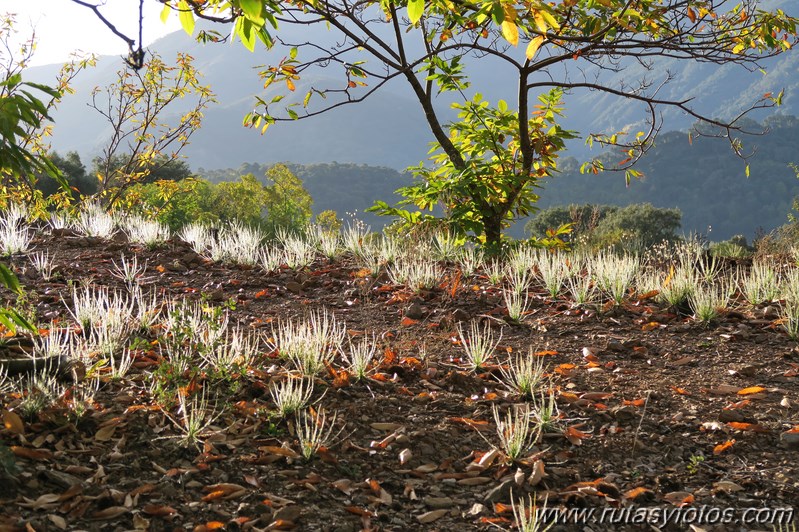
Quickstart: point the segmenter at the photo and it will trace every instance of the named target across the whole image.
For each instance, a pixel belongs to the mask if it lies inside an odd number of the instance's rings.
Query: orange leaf
[[[719,455],[732,447],[736,440],[732,439],[733,440],[728,440],[722,444],[719,444],[714,447],[713,452],[714,455]]]
[[[263,289],[255,294],[254,298],[260,298],[265,297],[269,294],[268,293],[266,289]]]
[[[372,517],[376,517],[376,515],[371,511],[354,506],[346,506],[344,509],[348,512],[359,516]]]
[[[691,395],[691,393],[682,388],[674,386],[670,386],[672,387],[670,388],[678,394],[683,395]]]
[[[160,273],[164,273],[166,270],[166,268],[162,265],[158,265],[157,267],[156,265],[156,270]]]
[[[489,421],[483,420],[478,420],[460,417],[451,417],[447,420],[457,423],[461,423],[471,427],[479,431],[479,426],[487,426]]]
[[[209,530],[216,530],[221,529],[225,527],[225,524],[221,522],[217,521],[210,521],[205,524],[206,529]]]
[[[735,429],[743,431],[750,431],[760,433],[767,433],[771,431],[759,424],[748,423],[740,422],[728,422],[727,425]]]
[[[383,363],[387,365],[391,365],[395,363],[398,356],[396,352],[390,348],[385,348],[383,358]]]
[[[565,429],[564,434],[569,441],[574,445],[578,445],[578,446],[582,444],[582,439],[590,439],[592,436],[589,434],[579,430],[573,427],[569,427]]]
[[[739,395],[750,395],[759,393],[765,391],[766,389],[760,386],[751,386],[753,387],[748,387],[740,390],[736,393]]]
[[[494,512],[498,514],[504,514],[513,512],[513,507],[510,505],[505,504],[497,502],[498,503],[494,503]]]
[[[629,490],[624,493],[624,497],[628,499],[635,499],[643,495],[648,493],[652,493],[652,490],[642,487],[638,487]]]
[[[723,408],[725,410],[739,409],[747,406],[751,404],[751,400],[747,399],[743,400],[735,403],[733,403]]]
[[[645,332],[651,331],[658,328],[661,325],[657,322],[654,321],[647,323],[642,326],[642,331],[647,331]]]
[[[550,356],[559,355],[558,351],[552,350],[546,350],[542,351],[538,351],[533,354],[536,356]]]
[[[646,402],[646,398],[638,398],[640,399],[630,400],[625,400],[623,401],[624,405],[631,406],[639,407],[644,406]]]
[[[419,323],[419,321],[417,320],[412,319],[406,316],[401,321],[401,325],[404,326],[409,326],[414,325]]]
[[[163,517],[172,515],[177,514],[177,510],[169,506],[160,505],[154,504],[147,504],[142,508],[142,512],[148,515],[154,516],[158,516]]]

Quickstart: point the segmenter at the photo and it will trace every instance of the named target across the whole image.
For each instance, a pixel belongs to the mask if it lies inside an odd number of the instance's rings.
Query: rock
[[[464,310],[459,308],[452,311],[452,319],[455,321],[467,321],[470,319],[470,315]]]
[[[405,316],[411,319],[418,320],[423,318],[424,314],[421,306],[417,303],[413,303],[407,308],[405,312]]]
[[[274,522],[278,520],[292,521],[296,521],[300,517],[302,513],[302,509],[300,505],[294,504],[290,504],[276,511],[272,518]]]
[[[788,431],[790,432],[783,432],[780,436],[780,440],[784,443],[790,446],[795,447],[799,447],[799,432]]]
[[[295,294],[301,294],[302,290],[303,289],[301,284],[295,281],[288,281],[285,285],[286,289],[290,291]]]
[[[438,509],[444,508],[448,508],[452,507],[453,503],[453,499],[450,497],[426,497],[424,500],[425,504],[431,508]]]
[[[474,517],[479,515],[488,511],[488,509],[484,505],[479,503],[475,503],[470,509],[467,513],[469,516]]]

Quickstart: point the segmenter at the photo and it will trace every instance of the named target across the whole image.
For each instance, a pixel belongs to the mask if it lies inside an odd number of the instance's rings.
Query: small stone
[[[468,321],[470,318],[469,314],[464,310],[459,308],[455,309],[452,313],[452,319],[455,321]]]
[[[275,512],[273,516],[273,521],[283,520],[288,521],[296,521],[300,517],[302,513],[302,508],[298,505],[292,504],[282,508]]]
[[[405,316],[411,319],[419,320],[419,319],[423,318],[424,314],[421,306],[417,303],[413,303],[406,309]]]
[[[299,283],[295,281],[290,281],[286,282],[286,289],[290,291],[295,294],[300,294],[302,291],[302,285]]]
[[[434,509],[449,508],[453,505],[453,499],[450,497],[425,497],[424,501],[427,506]]]
[[[483,504],[477,503],[476,503],[470,508],[471,509],[467,512],[469,516],[474,517],[486,512],[487,512],[487,508]]]

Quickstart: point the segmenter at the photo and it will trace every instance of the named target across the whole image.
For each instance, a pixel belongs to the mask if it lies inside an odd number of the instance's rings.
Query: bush
[[[579,242],[595,249],[622,245],[648,247],[663,241],[672,241],[677,239],[677,232],[681,224],[681,214],[679,209],[657,208],[648,203],[622,207],[603,205],[571,205],[567,207],[554,207],[540,212],[525,227],[526,231],[533,236],[544,236],[547,229],[558,227],[566,223],[572,223],[572,233],[568,241],[574,243]]]

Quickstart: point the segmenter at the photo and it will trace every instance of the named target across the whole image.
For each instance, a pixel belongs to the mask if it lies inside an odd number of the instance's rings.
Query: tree
[[[302,181],[293,174],[288,167],[282,164],[276,164],[267,171],[265,176],[272,184],[265,187],[264,191],[266,198],[265,204],[266,212],[265,220],[268,226],[273,229],[281,228],[300,230],[307,226],[311,219],[313,199],[304,187]]]
[[[758,59],[787,50],[796,40],[796,19],[780,11],[762,11],[758,0],[745,0],[733,6],[729,0],[565,0],[551,3],[497,0],[473,2],[460,0],[332,0],[321,2],[314,0],[161,0],[167,17],[170,9],[177,11],[184,28],[192,34],[196,17],[219,22],[235,22],[231,36],[253,51],[258,39],[268,48],[284,45],[289,51],[282,60],[260,72],[265,85],[282,83],[289,94],[295,91],[300,80],[314,68],[340,69],[342,82],[328,87],[310,87],[302,101],[289,98],[287,107],[278,110],[282,97],[258,101],[258,108],[244,119],[248,125],[264,130],[276,121],[309,118],[336,107],[361,102],[393,80],[403,79],[413,91],[435,140],[431,168],[417,168],[418,185],[403,190],[408,202],[428,212],[435,204],[444,207],[445,222],[458,232],[472,232],[478,239],[497,246],[503,229],[515,217],[528,212],[537,198],[534,192],[538,180],[554,173],[564,140],[572,135],[558,126],[562,91],[595,90],[640,104],[649,121],[647,131],[587,135],[587,141],[621,148],[619,166],[627,169],[627,180],[638,175],[631,166],[651,145],[660,127],[659,107],[671,106],[714,126],[714,133],[728,137],[735,152],[744,155],[732,134],[740,129],[739,120],[722,121],[703,116],[691,107],[691,100],[662,97],[662,86],[670,81],[670,73],[657,70],[657,58],[670,58],[756,68]],[[468,66],[472,60],[495,61],[513,75],[515,82],[505,101],[492,104],[469,92]],[[600,75],[589,75],[584,67],[618,71],[628,62],[639,62],[652,70],[645,78],[613,85]],[[292,41],[287,30],[292,28],[329,27],[334,36],[327,42]],[[439,96],[456,100],[459,121],[447,125],[435,102]],[[432,214],[405,211],[380,204],[376,208],[414,223],[431,220]],[[778,104],[782,94],[768,94],[741,112],[741,117],[750,109]],[[197,36],[204,41],[223,41],[228,36],[206,29]],[[608,164],[594,160],[585,166],[586,171],[599,172]]]
[[[186,54],[178,54],[175,66],[170,66],[156,56],[151,56],[143,66],[143,70],[126,68],[118,71],[116,81],[107,87],[94,89],[91,107],[106,119],[112,130],[111,138],[94,164],[96,175],[99,181],[98,194],[106,205],[113,206],[123,197],[126,189],[136,183],[145,183],[172,167],[180,164],[180,152],[189,142],[192,133],[200,127],[204,109],[214,101],[214,95],[208,87],[201,85],[192,57]],[[176,103],[187,97],[194,99],[188,110],[172,123],[166,119],[166,110],[174,108]]]

